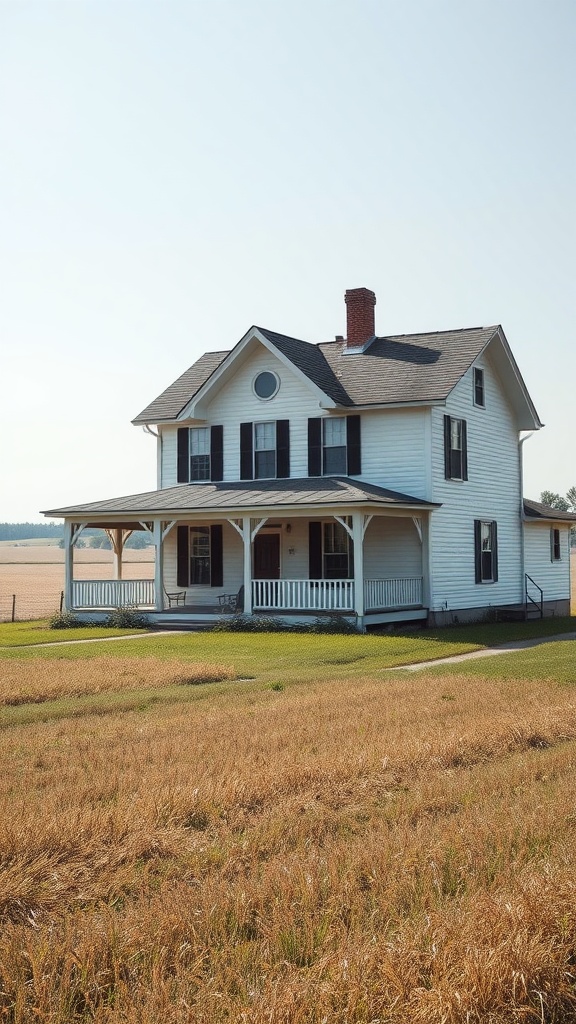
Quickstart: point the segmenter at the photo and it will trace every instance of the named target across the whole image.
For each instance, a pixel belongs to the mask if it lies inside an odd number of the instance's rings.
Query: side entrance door
[[[277,533],[273,534],[259,533],[254,540],[253,567],[253,575],[254,579],[271,579],[276,580],[280,578],[280,535]]]

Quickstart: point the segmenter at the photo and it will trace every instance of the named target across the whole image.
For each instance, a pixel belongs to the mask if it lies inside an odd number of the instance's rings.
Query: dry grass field
[[[12,595],[16,595],[16,615],[18,619],[39,618],[49,616],[58,610],[61,592],[64,585],[64,551],[56,546],[48,545],[4,545],[0,546],[0,622],[11,615]],[[79,579],[112,579],[112,554],[110,550],[83,548],[74,552],[74,578]],[[126,549],[123,559],[123,574],[125,579],[152,578],[154,574],[153,551],[149,549]]]
[[[70,662],[58,657],[0,661],[5,677],[0,700],[73,701],[75,717],[1,729],[0,822],[0,1020],[15,1024],[31,1022],[121,1024],[322,1024],[449,1024],[533,1022],[555,1023],[576,1021],[576,817],[574,807],[576,752],[576,692],[570,681],[575,643],[564,642],[548,649],[549,677],[504,678],[477,662],[474,674],[396,673],[317,680],[312,669],[293,685],[230,683],[196,688],[197,701],[117,713],[113,687],[184,685],[193,663],[100,657]],[[105,687],[110,704],[97,715],[77,713],[82,696]],[[554,660],[563,659],[563,683],[552,678]],[[210,665],[196,665],[194,682],[210,676]],[[515,655],[500,658],[510,676]],[[517,664],[526,666],[537,654],[529,652]]]

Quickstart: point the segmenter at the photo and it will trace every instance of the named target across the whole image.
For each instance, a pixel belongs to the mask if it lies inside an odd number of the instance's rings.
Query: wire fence
[[[48,618],[62,610],[64,594],[62,590],[58,592],[32,595],[19,593],[0,593],[0,622],[30,621],[39,619]]]

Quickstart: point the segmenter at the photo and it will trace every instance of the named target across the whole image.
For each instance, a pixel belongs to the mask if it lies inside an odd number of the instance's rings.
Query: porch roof
[[[85,504],[44,511],[45,515],[67,517],[77,516],[81,518],[113,514],[120,516],[126,515],[147,518],[151,515],[182,514],[202,511],[228,514],[233,511],[247,512],[252,510],[259,512],[268,508],[294,510],[299,508],[312,511],[331,506],[365,506],[386,508],[433,509],[439,505],[413,496],[359,481],[336,477],[264,480],[230,483],[188,484]]]

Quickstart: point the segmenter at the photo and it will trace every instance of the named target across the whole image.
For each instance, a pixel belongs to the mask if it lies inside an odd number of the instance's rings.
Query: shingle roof
[[[330,398],[343,407],[400,403],[443,401],[498,330],[498,326],[491,326],[431,333],[399,335],[375,339],[365,353],[346,354],[344,342],[329,342],[316,345],[261,328],[255,328]],[[199,360],[134,419],[133,423],[153,423],[176,419],[184,407],[231,352],[224,351],[204,354]]]
[[[382,506],[436,507],[434,504],[412,496],[366,483],[335,477],[253,481],[240,483],[186,484],[160,490],[46,511],[45,515],[57,516],[117,514],[145,517],[151,513],[177,512],[218,511],[225,513],[230,509],[263,509],[278,506],[295,507],[367,504],[378,504]]]
[[[524,514],[527,519],[555,520],[567,522],[576,522],[576,513],[566,512],[559,510],[545,504],[526,499],[524,499]]]

